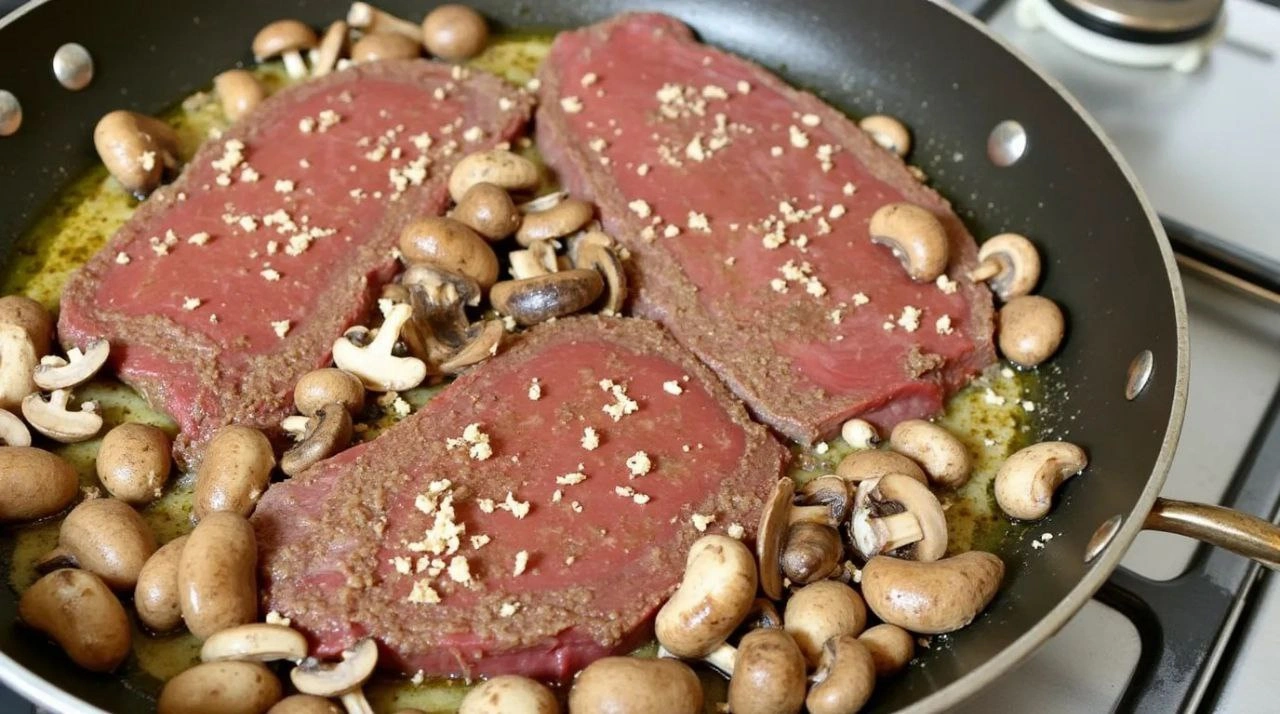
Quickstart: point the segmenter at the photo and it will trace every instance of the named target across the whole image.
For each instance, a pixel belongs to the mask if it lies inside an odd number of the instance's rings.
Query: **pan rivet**
[[[93,60],[86,48],[77,43],[67,43],[58,48],[53,57],[53,71],[56,78],[62,86],[73,91],[77,91],[89,85],[93,78],[94,70]]]
[[[1105,548],[1112,541],[1119,530],[1122,520],[1121,515],[1114,515],[1102,523],[1095,531],[1087,543],[1084,561],[1089,564],[1098,557]]]
[[[1131,401],[1141,394],[1149,382],[1154,370],[1154,358],[1151,350],[1142,350],[1131,362],[1128,368],[1127,380],[1125,390],[1125,398]]]
[[[1012,120],[1005,120],[996,125],[990,133],[987,144],[987,154],[992,163],[1000,167],[1008,167],[1019,161],[1026,152],[1028,140],[1025,129],[1019,122]]]
[[[22,109],[15,95],[6,90],[0,90],[0,136],[8,136],[14,134],[20,127],[22,120]]]

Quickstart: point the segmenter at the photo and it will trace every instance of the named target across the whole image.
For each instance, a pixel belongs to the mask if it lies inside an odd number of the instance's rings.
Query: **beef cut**
[[[471,676],[510,673],[562,680],[594,659],[635,646],[651,633],[651,617],[680,581],[687,549],[705,530],[752,538],[763,500],[785,466],[788,453],[699,361],[655,324],[646,320],[586,316],[543,324],[517,339],[513,347],[455,381],[418,411],[375,439],[329,459],[266,492],[253,517],[260,547],[265,607],[283,614],[310,637],[318,655],[335,654],[362,637],[376,637],[386,666],[433,676]]]
[[[378,290],[397,270],[393,251],[401,226],[417,215],[437,215],[446,207],[448,170],[463,154],[505,141],[523,131],[533,100],[493,75],[419,60],[368,63],[281,91],[217,139],[207,141],[174,183],[157,191],[67,285],[62,298],[59,334],[64,345],[80,345],[97,336],[111,339],[113,364],[120,378],[178,421],[177,456],[190,467],[214,429],[236,422],[273,431],[290,410],[293,385],[301,374],[329,362],[331,342],[367,311]]]
[[[764,422],[802,443],[832,436],[846,418],[861,415],[883,426],[938,412],[945,397],[994,360],[992,298],[987,288],[960,277],[977,261],[974,240],[943,198],[911,176],[903,162],[874,143],[852,121],[811,94],[793,88],[758,65],[699,43],[685,24],[660,14],[630,14],[558,36],[540,71],[541,91],[536,126],[539,149],[570,191],[597,202],[606,228],[630,250],[635,312],[659,321],[715,370]],[[904,200],[932,210],[946,228],[951,246],[949,277],[937,284],[913,284],[890,252],[869,242],[868,220],[877,207]]]

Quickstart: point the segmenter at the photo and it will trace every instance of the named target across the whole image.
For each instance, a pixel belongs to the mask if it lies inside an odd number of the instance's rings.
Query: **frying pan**
[[[903,117],[919,139],[913,157],[979,237],[1011,229],[1034,237],[1046,257],[1042,293],[1060,302],[1069,318],[1069,337],[1047,373],[1056,407],[1039,412],[1040,436],[1079,442],[1092,456],[1089,470],[1063,487],[1059,504],[1031,533],[1009,537],[1000,549],[1009,571],[998,598],[979,620],[922,654],[921,663],[881,687],[870,707],[875,710],[945,710],[1016,665],[1067,622],[1104,582],[1142,528],[1179,531],[1271,563],[1280,562],[1280,531],[1266,522],[1237,513],[1157,498],[1176,446],[1187,396],[1188,350],[1184,295],[1169,246],[1154,213],[1118,153],[1076,102],[978,24],[946,6],[918,0],[763,0],[748,4],[735,0],[530,0],[475,0],[472,4],[505,28],[561,28],[590,23],[629,9],[662,10],[686,20],[709,42],[754,59],[854,115],[883,111]],[[90,138],[95,121],[110,109],[127,108],[152,114],[208,84],[215,73],[250,59],[249,40],[266,21],[294,16],[318,27],[346,14],[347,0],[299,0],[225,4],[188,0],[145,3],[61,0],[30,3],[0,22],[0,87],[17,95],[26,115],[20,132],[0,141],[0,255],[6,255],[42,207],[71,179],[97,161]],[[149,709],[148,693],[128,688],[117,678],[79,672],[56,649],[15,625],[16,593],[0,588],[0,675],[10,686],[51,710],[84,710],[86,702],[115,712]],[[87,46],[97,65],[94,82],[82,92],[67,92],[54,81],[49,64],[56,47],[73,40]],[[1025,129],[1026,151],[1019,161],[1002,167],[987,158],[992,129],[1010,119]],[[380,5],[405,17],[421,17],[433,2],[385,0]],[[1049,548],[1033,550],[1028,539],[1044,531],[1057,535]]]

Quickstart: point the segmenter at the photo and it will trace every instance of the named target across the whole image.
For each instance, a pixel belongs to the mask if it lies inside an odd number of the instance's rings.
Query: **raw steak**
[[[987,288],[959,277],[977,260],[974,241],[943,198],[914,179],[897,157],[877,146],[844,115],[751,62],[698,43],[684,24],[660,14],[631,14],[558,36],[541,70],[541,100],[536,123],[539,148],[569,190],[597,202],[606,228],[631,250],[636,313],[658,320],[718,373],[763,421],[802,443],[830,437],[844,420],[859,414],[885,427],[903,419],[937,413],[945,396],[994,359],[992,298]],[[870,243],[866,224],[877,207],[906,200],[935,212],[951,240],[951,283],[914,284],[888,250]]]
[[[786,463],[787,452],[763,427],[753,422],[712,373],[653,322],[628,318],[580,317],[545,324],[522,336],[512,349],[452,383],[420,410],[369,443],[357,446],[267,491],[253,517],[259,540],[266,605],[309,634],[319,654],[335,654],[364,636],[376,637],[386,666],[440,677],[512,673],[562,680],[596,658],[633,647],[649,634],[652,615],[678,583],[688,548],[702,530],[752,535],[761,504]]]
[[[496,77],[421,60],[367,64],[282,91],[197,153],[178,180],[154,193],[96,256],[68,282],[62,298],[59,334],[68,347],[103,335],[111,340],[114,365],[120,377],[177,420],[181,431],[176,452],[190,466],[213,429],[231,422],[273,430],[290,409],[293,385],[302,373],[328,363],[331,342],[365,313],[378,290],[396,272],[394,249],[400,228],[413,216],[440,214],[447,202],[445,182],[453,162],[466,152],[490,147],[521,132],[531,111],[531,99]]]

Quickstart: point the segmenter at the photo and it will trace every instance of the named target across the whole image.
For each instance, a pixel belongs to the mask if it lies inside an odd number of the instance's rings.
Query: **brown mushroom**
[[[153,553],[139,572],[134,592],[134,603],[139,619],[151,631],[161,633],[173,630],[182,624],[178,579],[178,565],[182,550],[188,538],[184,535],[169,541]]]
[[[598,270],[604,280],[605,294],[601,307],[601,313],[608,315],[616,315],[621,313],[623,305],[628,293],[628,285],[626,273],[617,252],[610,246],[593,243],[587,243],[580,246],[575,252],[573,259],[574,266],[578,268]]]
[[[0,409],[0,445],[7,446],[30,446],[31,442],[30,430],[20,417],[5,409]]]
[[[866,606],[858,593],[846,584],[831,579],[810,584],[796,590],[786,604],[783,618],[785,631],[792,635],[812,668],[819,665],[823,644],[830,638],[844,634],[859,635],[866,625]]]
[[[38,390],[34,380],[34,373],[43,357],[48,354],[53,334],[53,318],[42,305],[24,296],[11,295],[0,298],[0,409],[17,410],[24,398]]]
[[[872,242],[890,248],[912,279],[918,282],[932,282],[946,270],[949,260],[949,242],[946,231],[936,216],[927,209],[908,203],[891,203],[881,207],[871,217],[869,227]]]
[[[644,659],[622,656],[598,659],[581,671],[573,683],[568,699],[568,714],[598,714],[604,712],[625,712],[629,714],[701,714],[703,710],[703,691],[697,675],[684,663],[670,659]]]
[[[79,480],[75,469],[67,461],[48,451],[27,446],[0,446],[0,522],[10,523],[46,517],[62,510],[79,495]]]
[[[426,15],[421,26],[421,38],[427,49],[433,56],[449,61],[458,61],[468,59],[480,53],[485,47],[488,37],[488,28],[484,18],[475,10],[462,4],[445,4],[436,8]]]
[[[521,206],[523,219],[516,234],[517,242],[523,246],[527,246],[534,241],[561,238],[569,235],[583,228],[594,217],[594,206],[586,201],[569,197],[563,193],[556,193]]]
[[[107,672],[115,670],[130,653],[131,631],[127,614],[115,596],[98,576],[86,570],[72,569],[59,569],[45,575],[23,593],[18,604],[18,615],[24,623],[50,636],[77,665],[90,671]]]
[[[477,340],[488,338],[483,327],[469,324],[464,306],[478,304],[481,293],[479,285],[467,276],[426,264],[414,264],[409,267],[400,279],[410,294],[413,320],[423,337],[424,359],[437,367],[462,354],[465,348],[476,345]]]
[[[526,249],[513,251],[509,254],[510,270],[511,277],[516,280],[522,280],[558,272],[560,268],[553,241],[548,239],[531,242]]]
[[[888,115],[869,115],[860,120],[858,124],[861,129],[869,134],[876,143],[887,150],[894,152],[900,157],[905,157],[911,150],[911,138],[909,130],[900,120]]]
[[[781,555],[781,563],[784,575],[794,583],[803,585],[827,578],[840,568],[844,550],[839,531],[830,525],[801,521],[789,525],[785,546]]]
[[[311,71],[313,77],[325,76],[331,72],[335,67],[346,46],[349,28],[347,23],[342,20],[336,20],[329,25],[320,41],[313,58]]]
[[[736,661],[728,688],[727,698],[730,710],[736,714],[796,714],[803,708],[806,689],[806,661],[797,644],[788,633],[780,629],[758,629],[746,634],[738,645]]]
[[[848,516],[853,501],[847,483],[843,478],[835,475],[826,475],[809,480],[799,489],[789,516],[789,522],[793,524],[804,522],[823,524],[834,528],[843,523]]]
[[[978,256],[980,264],[968,273],[968,278],[973,282],[986,281],[989,288],[1005,301],[1031,293],[1039,279],[1041,267],[1039,253],[1029,239],[1019,234],[1003,233],[986,240],[980,247]]]
[[[925,561],[937,560],[945,554],[948,541],[947,524],[942,506],[927,486],[909,477],[898,474],[889,474],[880,478],[861,482],[858,487],[853,513],[848,528],[852,546],[865,560],[882,553],[892,553],[896,556]]]
[[[880,450],[867,450],[853,453],[845,457],[837,466],[837,475],[854,484],[866,480],[878,478],[891,473],[903,474],[924,483],[928,483],[927,476],[917,463],[910,458],[894,451]]]
[[[915,642],[911,633],[896,625],[884,623],[867,629],[858,638],[864,644],[871,655],[874,664],[876,677],[890,676],[904,669],[914,656]]]
[[[349,714],[363,713],[372,711],[361,689],[364,683],[370,678],[377,664],[378,648],[373,639],[366,638],[359,641],[349,649],[342,652],[340,662],[323,662],[310,658],[304,660],[290,672],[290,679],[301,693],[327,697],[340,697]]]
[[[252,51],[258,63],[280,55],[283,60],[288,76],[294,79],[300,79],[307,75],[307,67],[301,53],[316,47],[318,40],[314,31],[307,25],[297,20],[283,19],[268,24],[257,33],[252,44]]]
[[[761,589],[767,597],[773,600],[781,600],[783,593],[783,579],[780,558],[785,544],[795,487],[794,481],[789,477],[783,477],[777,481],[766,500],[762,509],[757,531],[756,554],[759,565],[759,578]]]
[[[679,587],[658,612],[655,622],[655,633],[660,645],[678,657],[699,658],[710,653],[724,642],[745,617],[752,605],[757,587],[757,570],[750,551],[738,540],[723,535],[707,535],[698,539],[690,549],[683,578]]]
[[[498,278],[499,263],[493,250],[481,236],[461,222],[449,218],[435,217],[417,220],[409,224],[400,234],[400,250],[407,262],[434,265],[446,270],[462,274],[477,282],[482,289],[489,289]]]
[[[490,300],[497,312],[512,316],[518,324],[528,326],[540,323],[552,318],[570,315],[591,305],[603,293],[604,285],[600,273],[594,270],[572,269],[521,280],[504,281],[494,284],[490,292]]]
[[[479,183],[490,183],[509,191],[514,191],[531,189],[539,183],[539,173],[537,167],[533,162],[508,150],[491,149],[467,155],[454,166],[449,178],[449,192],[455,202],[460,201],[471,187]]]
[[[344,714],[344,710],[325,698],[312,695],[296,694],[283,698],[268,710],[267,714]]]
[[[499,186],[485,182],[473,184],[460,199],[450,215],[454,219],[463,223],[490,241],[498,241],[514,233],[521,223],[521,214],[507,191]]]
[[[353,2],[345,20],[351,27],[360,30],[367,34],[372,33],[384,33],[393,32],[418,41],[422,39],[421,29],[419,25],[382,10],[365,2]]]
[[[93,138],[96,151],[111,175],[128,191],[137,197],[144,197],[159,186],[166,168],[176,168],[178,161],[178,142],[176,133],[168,124],[155,118],[124,110],[117,110],[104,115],[95,126]]]
[[[421,50],[421,45],[419,41],[395,32],[374,32],[363,36],[351,46],[351,59],[356,63],[390,59],[409,59],[419,57]]]
[[[270,669],[259,662],[227,661],[202,663],[180,673],[166,682],[157,701],[157,714],[263,714],[282,698],[282,686]]]
[[[170,443],[168,435],[157,427],[139,423],[124,423],[107,432],[98,451],[95,467],[99,480],[111,495],[127,503],[139,505],[149,503],[159,497],[169,477],[171,469]]]
[[[257,107],[265,97],[265,90],[252,72],[240,69],[224,71],[214,78],[214,88],[227,119],[234,122]]]
[[[944,428],[934,423],[919,419],[909,419],[901,422],[895,426],[890,435],[890,448],[908,457],[923,467],[931,482],[949,488],[959,488],[969,481],[972,470],[972,458],[964,444]]]
[[[1022,367],[1034,367],[1044,362],[1056,352],[1062,341],[1065,330],[1065,321],[1061,309],[1050,299],[1035,295],[1024,295],[1008,301],[999,311],[998,343],[1002,354],[1010,361]]]
[[[881,620],[919,634],[939,634],[955,631],[969,624],[994,598],[1004,574],[1004,564],[996,555],[980,551],[970,551],[947,558],[931,562],[912,561],[880,555],[873,558],[862,569],[862,592],[867,604]]]
[[[112,498],[100,498],[84,501],[69,513],[60,526],[57,547],[40,559],[36,566],[39,572],[48,572],[59,567],[76,567],[95,573],[113,590],[133,590],[144,565],[158,547],[150,528],[137,512],[125,502]]]
[[[506,334],[506,330],[501,320],[494,319],[480,322],[469,326],[466,332],[466,339],[462,346],[438,365],[439,370],[445,375],[455,375],[474,365],[484,361],[496,354]]]
[[[489,679],[468,692],[460,704],[458,714],[558,714],[559,706],[555,696],[549,688],[537,681],[526,677],[514,675],[501,675]]]
[[[295,385],[294,394],[294,404],[298,411],[305,416],[312,416],[324,406],[334,403],[341,403],[353,417],[363,410],[365,399],[365,389],[359,378],[352,374],[336,368],[321,368],[304,374]]]
[[[351,416],[344,404],[335,402],[325,406],[315,412],[301,441],[285,452],[280,461],[282,471],[289,476],[294,476],[318,462],[335,454],[344,449],[350,444],[353,434],[353,426]]]
[[[233,424],[219,428],[207,446],[197,472],[194,492],[193,515],[198,520],[215,511],[230,511],[246,516],[251,513],[270,482],[270,475],[275,463],[274,452],[269,441],[261,431],[251,427]]]
[[[256,621],[258,617],[257,560],[257,546],[253,528],[245,517],[231,511],[216,511],[205,516],[189,535],[179,554],[178,571],[178,590],[181,615],[188,628],[197,638],[204,639],[220,630]]]
[[[1038,520],[1049,513],[1055,491],[1066,480],[1084,470],[1088,464],[1088,459],[1083,449],[1071,443],[1060,441],[1048,441],[1025,447],[1008,458],[996,474],[994,491],[998,506],[1011,517],[1026,520]]]
[[[859,638],[849,634],[843,634],[832,638],[824,643],[821,658],[813,679],[814,683],[804,702],[809,714],[854,714],[862,708],[870,697],[876,684],[876,672],[873,658],[869,650]]]

